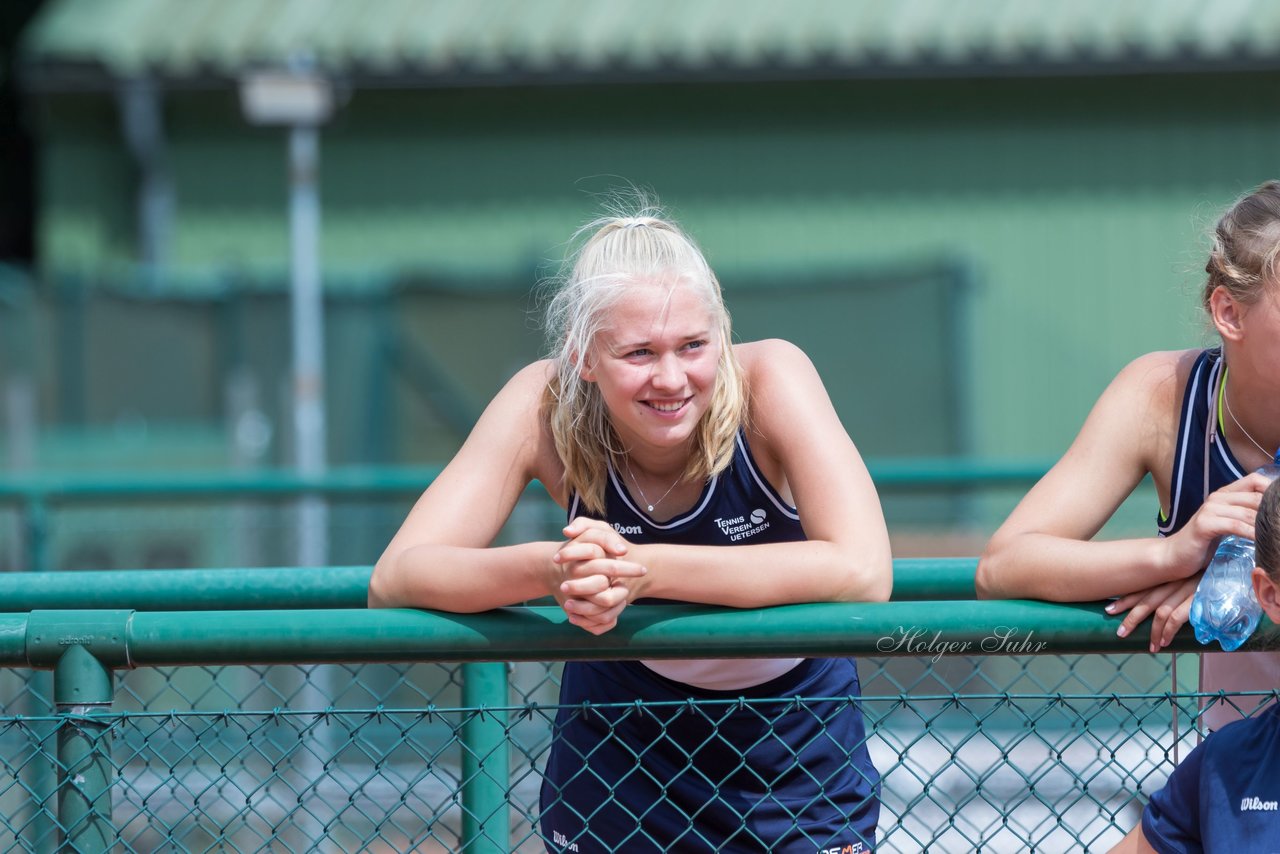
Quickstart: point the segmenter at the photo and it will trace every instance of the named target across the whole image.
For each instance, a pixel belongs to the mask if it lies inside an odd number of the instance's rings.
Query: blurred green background
[[[1063,451],[1107,381],[1137,354],[1209,342],[1197,302],[1208,227],[1233,198],[1275,175],[1280,142],[1280,8],[1264,2],[1027,2],[690,0],[686,2],[223,0],[28,0],[5,5],[3,254],[9,268],[0,281],[0,382],[5,382],[5,452],[9,472],[172,471],[289,466],[289,185],[285,130],[251,125],[240,106],[240,84],[256,70],[303,62],[335,84],[336,109],[319,132],[329,465],[430,465],[447,459],[484,403],[513,371],[542,352],[537,289],[576,226],[598,213],[601,194],[620,186],[650,187],[702,244],[722,279],[741,339],[773,335],[793,339],[812,355],[853,438],[867,458],[942,457],[1050,461]],[[966,535],[936,547],[975,551],[1023,490],[889,504],[894,527]],[[1123,523],[1148,531],[1155,500],[1145,490]]]

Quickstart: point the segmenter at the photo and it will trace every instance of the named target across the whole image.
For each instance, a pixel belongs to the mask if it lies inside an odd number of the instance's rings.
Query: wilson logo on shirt
[[[718,517],[713,521],[730,542],[736,542],[756,535],[770,527],[766,512],[762,509],[756,508],[747,515],[740,515],[728,518]]]
[[[579,845],[575,842],[570,842],[566,836],[559,831],[552,830],[553,843],[568,852],[579,852]]]
[[[1240,811],[1275,811],[1280,810],[1280,802],[1273,800],[1266,801],[1256,797],[1244,797],[1241,802]]]

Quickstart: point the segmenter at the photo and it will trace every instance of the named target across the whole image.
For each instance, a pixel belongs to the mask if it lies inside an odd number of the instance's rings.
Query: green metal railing
[[[121,845],[120,829],[113,816],[111,789],[129,783],[114,774],[113,733],[139,724],[138,713],[112,712],[114,672],[146,668],[284,663],[297,664],[432,661],[464,662],[463,722],[455,731],[462,748],[460,846],[467,851],[503,851],[510,843],[512,784],[506,746],[512,737],[512,719],[549,710],[509,705],[506,661],[759,656],[826,656],[925,657],[1063,655],[1082,653],[1146,653],[1142,630],[1123,640],[1115,636],[1116,621],[1095,604],[1069,605],[1019,601],[991,602],[921,600],[876,604],[815,604],[748,610],[691,606],[634,607],[624,612],[615,630],[597,638],[567,624],[560,608],[531,606],[467,615],[408,610],[253,610],[148,612],[133,610],[45,610],[0,614],[0,667],[53,669],[55,714],[52,718],[0,718],[14,727],[30,726],[33,739],[49,740],[37,727],[43,720],[56,732],[56,823],[69,850],[102,852]],[[934,701],[986,709],[974,720],[979,734],[991,709],[1029,699],[1006,694],[940,697],[900,695],[892,702],[922,708]],[[1178,710],[1186,697],[1135,695],[1090,698],[1096,707],[1116,703]],[[301,744],[309,729],[340,715],[374,717],[397,713],[389,709],[343,710],[313,710],[313,724],[294,723]],[[1272,648],[1280,637],[1276,627],[1266,622],[1245,649]],[[1174,652],[1201,649],[1186,629],[1173,641]],[[133,577],[135,595],[153,602],[143,578]],[[1040,698],[1047,710],[1070,699],[1050,694]],[[345,585],[356,572],[340,569],[332,574]],[[1030,727],[1045,720],[1045,710],[1027,715]],[[1,600],[6,608],[14,591],[5,591]],[[274,716],[306,713],[277,709]],[[953,566],[948,571],[963,576],[964,566]],[[277,571],[284,578],[298,570]],[[178,589],[175,599],[191,595]]]
[[[56,567],[49,550],[56,511],[67,507],[112,506],[162,501],[192,504],[213,502],[284,501],[304,495],[318,495],[330,499],[408,499],[420,493],[440,471],[439,467],[355,467],[330,470],[322,476],[306,477],[287,471],[137,475],[111,474],[35,474],[0,478],[0,503],[17,509],[25,570],[41,572]],[[1002,461],[950,458],[924,458],[871,461],[869,468],[880,491],[910,492],[1026,486],[1036,481],[1050,466],[1047,461]],[[542,491],[531,487],[531,495]]]
[[[190,569],[178,570],[120,570],[47,572],[13,572],[0,574],[0,613],[55,609],[103,609],[124,608],[152,611],[177,610],[242,610],[300,608],[364,608],[372,567]],[[893,601],[973,599],[977,558],[911,558],[894,560]]]
[[[1098,603],[1070,604],[1008,600],[1001,602],[947,602],[945,609],[926,602],[800,604],[756,609],[673,606],[627,608],[616,628],[597,637],[566,623],[561,607],[524,606],[468,615],[401,609],[292,609],[288,611],[38,611],[0,615],[0,666],[52,668],[67,648],[81,645],[110,668],[285,663],[445,661],[529,661],[636,658],[704,658],[822,656],[924,656],[944,647],[951,652],[1023,654],[1146,653],[1149,641],[1139,630],[1125,639],[1115,636],[1119,618],[1106,615]],[[1268,621],[1242,649],[1267,649],[1280,635]],[[1169,652],[1198,652],[1203,649],[1187,626],[1171,643]],[[903,626],[929,626],[928,638],[915,643],[901,634]],[[1017,627],[993,649],[992,626]]]
[[[134,502],[180,501],[186,503],[262,500],[284,501],[306,495],[319,495],[329,499],[411,497],[421,492],[439,472],[439,467],[418,468],[396,467],[334,469],[314,478],[287,471],[141,475],[61,475],[44,473],[0,479],[0,503],[17,506],[27,570],[39,572],[54,568],[50,552],[52,519],[57,509],[68,506],[119,505]]]
[[[615,629],[599,637],[567,624],[563,610],[554,606],[521,606],[474,614],[443,613],[405,609],[264,610],[181,612],[71,610],[0,614],[0,666],[53,668],[66,648],[80,645],[111,669],[181,665],[422,661],[501,661],[824,656],[920,656],[944,648],[951,654],[1017,654],[1146,653],[1149,641],[1140,630],[1125,638],[1115,636],[1119,618],[1104,614],[1099,603],[1071,604],[1007,600],[1003,601],[950,601],[942,609],[931,602],[825,603],[742,610],[683,605],[627,608]],[[1241,650],[1269,649],[1280,637],[1277,628],[1267,621]],[[1169,646],[1169,652],[1197,652],[1203,649],[1186,626]],[[929,626],[929,638],[904,639],[902,627]],[[993,640],[992,629],[998,626],[1016,627],[1013,634]]]

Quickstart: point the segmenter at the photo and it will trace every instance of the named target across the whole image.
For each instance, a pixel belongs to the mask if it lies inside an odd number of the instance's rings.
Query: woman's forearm
[[[976,578],[977,596],[984,599],[1027,598],[1064,602],[1097,600],[1138,591],[1181,577],[1166,561],[1163,541],[1155,537],[1105,541],[1082,541],[1042,533],[1028,532],[993,539],[979,561]]]
[[[887,548],[858,551],[821,540],[744,546],[631,545],[624,559],[642,564],[649,570],[644,577],[627,581],[640,596],[736,607],[762,607],[778,604],[826,601],[886,601],[892,589],[892,564]],[[556,593],[558,575],[551,559],[562,543],[537,542],[497,548],[469,548],[432,544],[414,546],[379,560],[370,582],[369,607],[421,607],[462,613],[483,611]]]
[[[693,546],[662,544],[634,546],[628,557],[646,566],[649,573],[636,583],[639,595],[675,600],[740,607],[762,607],[779,604],[831,601],[887,601],[892,590],[892,563],[887,547],[857,549],[817,540],[742,546]]]
[[[370,582],[369,607],[420,607],[462,613],[471,613],[514,604],[554,593],[551,557],[560,544],[551,542],[534,542],[504,547],[473,548],[434,544],[423,544],[410,547],[391,555],[384,555],[375,568]]]

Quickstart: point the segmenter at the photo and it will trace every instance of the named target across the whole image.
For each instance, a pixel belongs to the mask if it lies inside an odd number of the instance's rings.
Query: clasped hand
[[[555,598],[566,613],[570,623],[596,635],[602,634],[615,627],[619,616],[634,596],[634,582],[646,574],[646,567],[625,558],[632,546],[606,522],[579,516],[562,530],[567,540],[553,555],[552,560],[559,582],[554,591]]]

